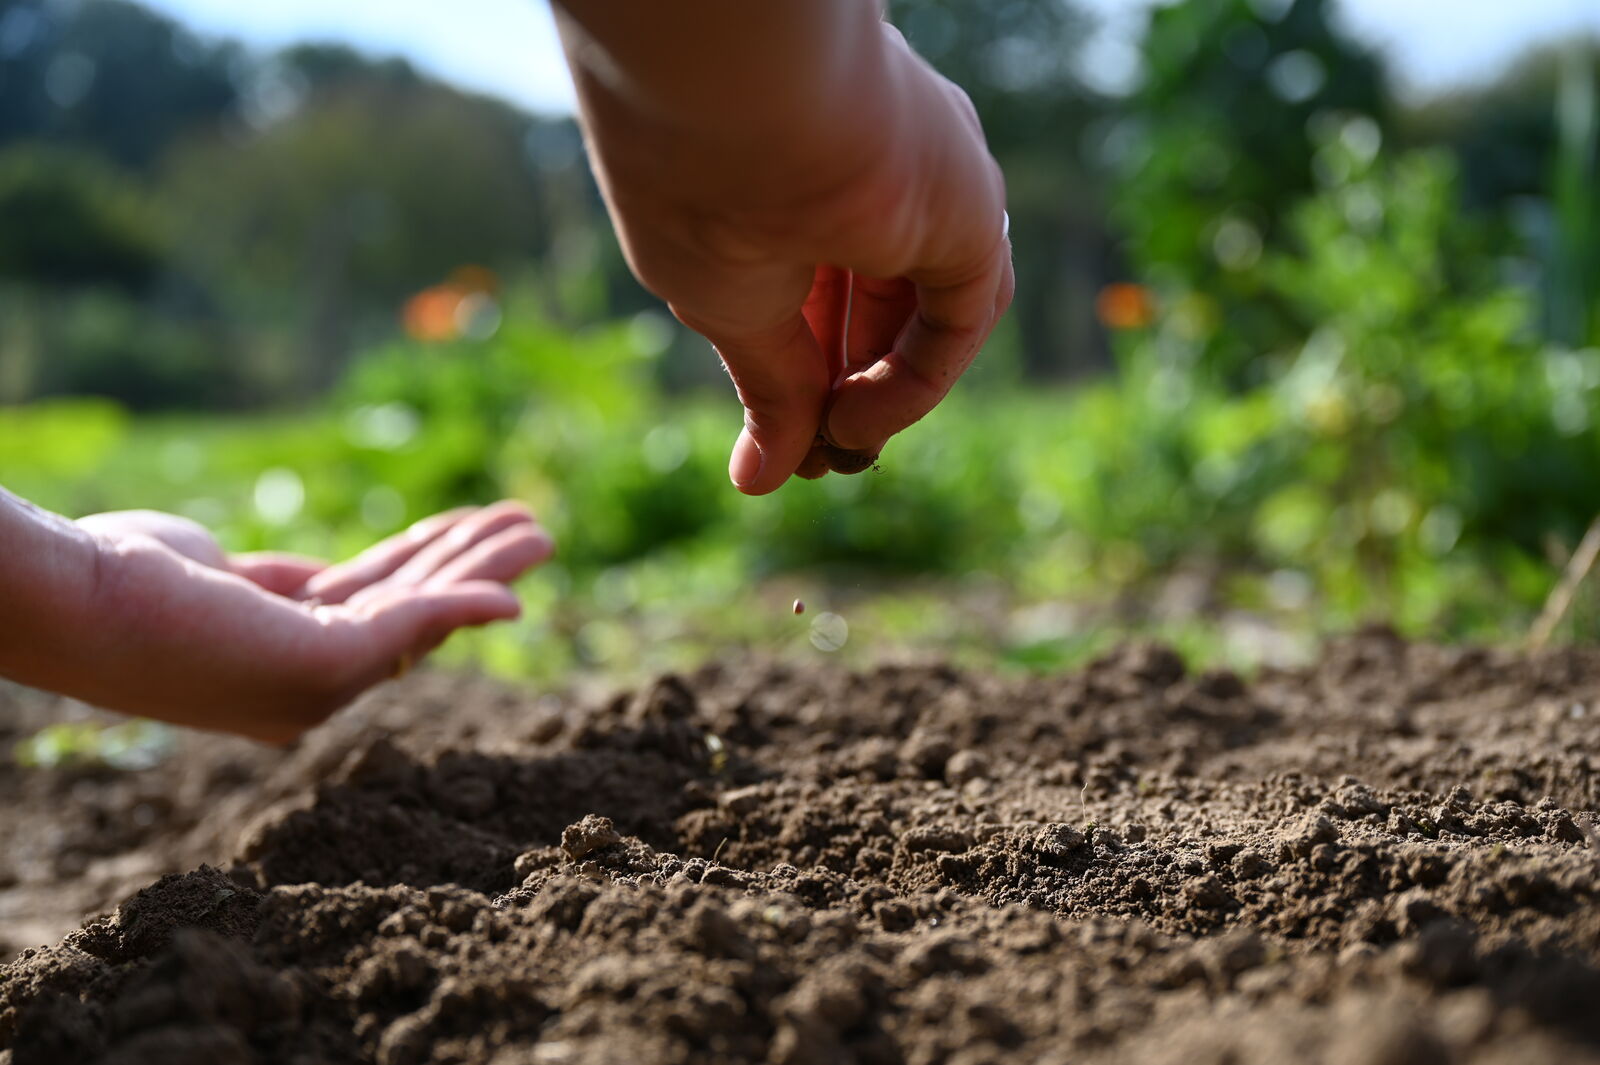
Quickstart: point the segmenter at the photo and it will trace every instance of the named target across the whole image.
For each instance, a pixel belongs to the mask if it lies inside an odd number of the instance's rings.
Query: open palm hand
[[[508,584],[552,555],[551,539],[520,504],[507,502],[437,514],[338,565],[278,554],[227,555],[207,529],[182,517],[146,511],[118,512],[83,518],[78,524],[102,542],[102,605],[156,645],[143,655],[135,682],[122,677],[96,703],[180,723],[232,731],[268,741],[286,741],[312,726],[371,686],[410,667],[457,629],[516,617],[521,608]],[[117,676],[117,659],[133,648],[112,648],[99,656],[98,669]]]

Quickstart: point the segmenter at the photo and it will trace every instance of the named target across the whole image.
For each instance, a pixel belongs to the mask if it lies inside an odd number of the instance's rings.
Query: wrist
[[[871,4],[851,0],[833,20],[821,15],[806,19],[807,31],[798,43],[777,37],[769,47],[739,40],[721,50],[737,56],[731,62],[711,54],[662,60],[659,46],[650,59],[631,55],[581,26],[564,29],[591,152],[609,196],[630,206],[683,207],[703,215],[706,203],[720,211],[780,214],[814,202],[877,168],[891,152],[906,110],[902,59],[911,53],[892,45]],[[680,87],[701,77],[691,67],[709,72],[707,91]],[[821,9],[824,0],[805,0]]]
[[[72,668],[61,660],[62,647],[81,634],[87,626],[99,570],[99,546],[95,538],[66,519],[0,490],[0,619],[0,674],[24,683],[48,686],[47,680]]]
[[[281,666],[284,648],[305,640],[298,606],[268,597],[241,579],[189,559],[150,535],[85,536],[82,590],[63,601],[39,630],[33,655],[15,679],[110,709],[185,725],[222,729],[265,739],[280,739],[300,732],[346,696],[331,689],[341,681],[316,655],[303,655],[294,668]]]

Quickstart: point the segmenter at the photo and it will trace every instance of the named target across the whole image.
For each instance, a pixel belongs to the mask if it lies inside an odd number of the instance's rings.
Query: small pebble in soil
[[[805,609],[805,603],[800,599],[796,598],[793,603],[793,612],[796,616],[804,614]]]
[[[826,652],[834,652],[842,648],[848,640],[849,632],[848,623],[839,615],[829,612],[824,612],[816,617],[811,626],[810,641],[817,649]]]

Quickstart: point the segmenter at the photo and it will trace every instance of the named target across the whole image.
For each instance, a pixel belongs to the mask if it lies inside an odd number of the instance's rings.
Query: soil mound
[[[1332,646],[1317,667],[1244,681],[1228,672],[1191,673],[1169,649],[1130,645],[1072,675],[1013,680],[918,665],[854,673],[760,663],[717,666],[619,695],[531,696],[475,679],[423,674],[367,700],[288,753],[189,736],[167,766],[141,772],[0,769],[0,798],[16,814],[0,832],[0,909],[12,947],[148,884],[51,947],[25,950],[0,971],[0,1041],[13,1065],[98,1062],[137,1065],[712,1062],[979,1065],[989,1062],[1396,1065],[1600,1060],[1600,841],[1588,818],[1600,804],[1600,652],[1570,649],[1536,657],[1412,645],[1376,630]],[[60,708],[13,694],[8,726],[20,732]]]

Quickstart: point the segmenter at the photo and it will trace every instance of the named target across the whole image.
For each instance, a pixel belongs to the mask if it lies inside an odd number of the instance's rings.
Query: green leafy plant
[[[86,722],[67,722],[49,726],[16,744],[13,756],[17,764],[26,768],[97,767],[132,771],[152,768],[166,759],[173,747],[173,732],[169,727],[155,722],[136,720],[113,725],[104,725]]]

